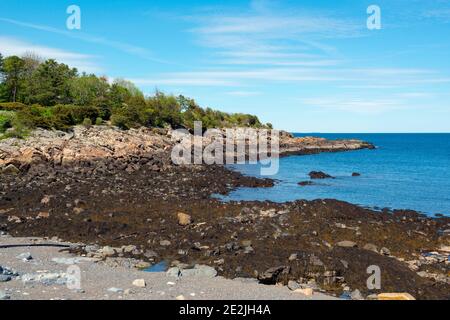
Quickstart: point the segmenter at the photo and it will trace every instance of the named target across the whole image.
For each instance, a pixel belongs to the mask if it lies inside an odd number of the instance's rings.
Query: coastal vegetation
[[[0,137],[25,137],[29,131],[35,128],[69,130],[72,126],[80,124],[88,126],[92,125],[111,124],[125,130],[141,126],[152,127],[165,127],[193,129],[195,121],[202,121],[204,128],[248,127],[261,128],[271,128],[272,124],[264,124],[254,115],[238,113],[232,114],[198,106],[194,99],[164,93],[157,90],[153,96],[147,96],[131,82],[121,79],[110,80],[105,77],[92,74],[80,73],[75,69],[51,59],[45,61],[30,52],[21,57],[15,56],[3,57],[0,52]]]

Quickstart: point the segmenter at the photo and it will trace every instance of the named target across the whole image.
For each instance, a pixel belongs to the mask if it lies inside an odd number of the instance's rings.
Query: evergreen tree
[[[26,88],[27,92],[26,96],[25,103],[31,104],[35,103],[46,106],[53,106],[57,104],[67,104],[71,102],[70,85],[70,81],[77,76],[77,70],[69,68],[66,64],[60,64],[54,60],[50,59],[39,65],[32,75],[27,84]]]
[[[24,60],[16,56],[11,56],[4,59],[2,64],[4,84],[4,89],[9,102],[16,102],[23,84]]]

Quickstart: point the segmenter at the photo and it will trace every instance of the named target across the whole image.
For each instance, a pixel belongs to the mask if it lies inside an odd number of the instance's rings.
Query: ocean
[[[294,134],[298,136],[317,136],[329,139],[359,139],[376,144],[377,150],[363,150],[302,156],[292,156],[281,158],[279,173],[269,178],[278,180],[274,188],[239,188],[227,196],[221,198],[225,201],[234,200],[240,201],[251,200],[282,202],[293,201],[299,199],[311,200],[316,199],[336,199],[379,210],[383,208],[415,210],[429,215],[440,214],[450,216],[450,134]],[[297,183],[309,180],[308,173],[312,171],[322,171],[331,175],[337,179],[315,180],[315,185],[301,187]],[[233,165],[230,167],[247,175],[259,177],[259,165]],[[353,172],[361,173],[361,177],[352,177]]]

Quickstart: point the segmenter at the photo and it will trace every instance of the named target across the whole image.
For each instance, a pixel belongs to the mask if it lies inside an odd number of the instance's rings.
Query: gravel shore
[[[375,211],[332,199],[302,200],[282,204],[267,202],[222,202],[214,198],[214,194],[225,194],[238,187],[272,187],[276,181],[247,177],[218,165],[172,166],[170,159],[170,140],[166,135],[148,130],[123,133],[114,129],[77,129],[73,138],[55,138],[53,133],[38,133],[44,137],[16,145],[14,141],[1,142],[0,157],[3,163],[0,185],[0,231],[15,237],[57,238],[82,245],[71,248],[70,252],[110,263],[114,258],[125,259],[127,265],[135,265],[142,261],[148,266],[162,262],[188,269],[200,264],[215,269],[219,276],[229,279],[245,278],[271,285],[280,284],[303,290],[322,290],[335,297],[350,296],[366,299],[383,292],[406,292],[418,299],[450,299],[450,217],[429,218],[411,210]],[[298,153],[341,151],[370,147],[367,143],[351,141],[332,142],[317,138],[296,140],[289,136],[284,140],[285,150]],[[380,269],[381,289],[367,287],[368,269],[375,266]],[[252,297],[271,292],[271,288],[259,287]],[[124,264],[113,261],[110,267],[120,267]],[[274,300],[283,296],[276,295],[266,296]]]
[[[229,280],[219,277],[186,276],[179,278],[169,276],[164,272],[149,273],[132,268],[127,268],[123,266],[111,267],[108,263],[80,257],[64,252],[59,248],[48,246],[37,247],[27,245],[72,245],[70,244],[35,238],[16,238],[1,236],[0,240],[1,246],[13,246],[8,248],[0,248],[0,265],[4,268],[12,269],[19,274],[9,281],[0,283],[0,296],[14,300],[108,300],[222,300],[268,300],[272,299],[283,300],[322,300],[335,298],[319,293],[315,293],[311,296],[306,296],[300,293],[294,292],[283,286],[265,286],[250,280]],[[74,265],[79,266],[81,273],[80,289],[68,289],[65,278],[68,273],[68,268]],[[30,281],[37,276],[51,275],[39,281]],[[145,287],[133,285],[136,280],[141,280],[135,283],[140,284],[145,281]],[[30,260],[22,259],[24,255],[31,256]]]

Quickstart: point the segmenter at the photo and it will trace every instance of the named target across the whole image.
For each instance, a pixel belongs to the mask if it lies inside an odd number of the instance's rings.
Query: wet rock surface
[[[27,155],[28,162],[16,161],[19,173],[2,175],[0,182],[0,231],[16,236],[56,237],[63,240],[87,245],[71,249],[72,252],[113,264],[118,263],[115,258],[127,259],[129,265],[145,267],[164,261],[178,261],[187,271],[198,265],[213,267],[219,276],[230,278],[253,278],[267,284],[297,282],[300,290],[320,288],[339,297],[347,288],[349,293],[359,290],[354,298],[387,292],[407,292],[419,299],[448,299],[450,294],[448,253],[438,249],[450,246],[450,219],[443,217],[432,219],[411,211],[403,210],[376,212],[347,203],[334,200],[297,201],[281,204],[266,202],[235,202],[223,203],[213,198],[213,194],[226,194],[235,187],[272,187],[274,182],[247,177],[219,166],[171,166],[167,144],[154,141],[141,148],[150,151],[141,154],[126,153],[121,158],[114,143],[104,147],[113,155],[88,161],[81,156],[58,163],[44,155],[45,161],[35,154]],[[383,290],[367,290],[368,266],[380,266]],[[9,163],[11,158],[3,153],[0,158]],[[60,151],[55,150],[48,155],[58,155]]]
[[[320,171],[313,171],[309,173],[310,178],[313,179],[332,179],[334,178],[330,175]]]

